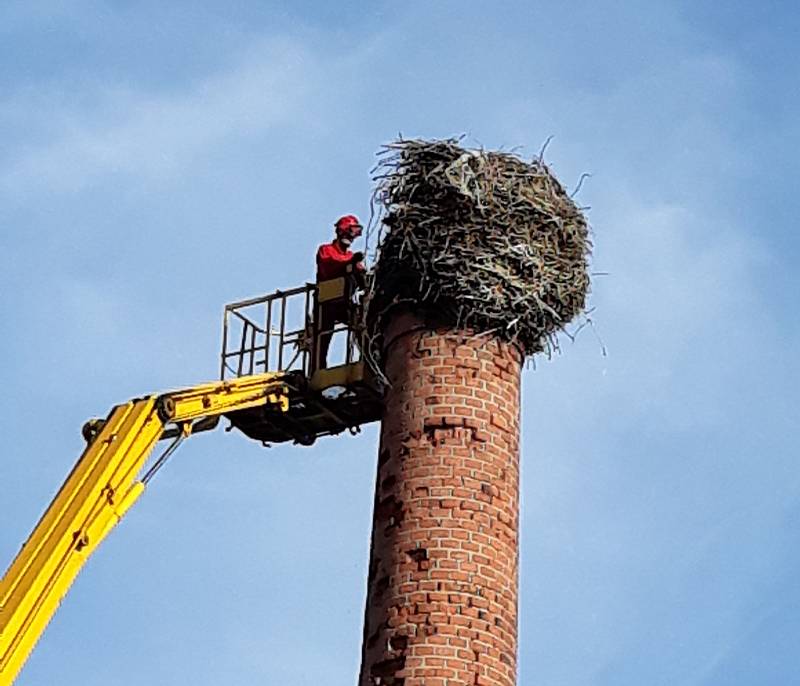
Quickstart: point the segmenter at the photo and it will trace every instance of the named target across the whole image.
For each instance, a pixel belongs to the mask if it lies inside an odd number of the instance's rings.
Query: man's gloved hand
[[[359,252],[354,252],[351,261],[354,264],[356,264],[364,261],[365,256],[363,252],[357,251]]]

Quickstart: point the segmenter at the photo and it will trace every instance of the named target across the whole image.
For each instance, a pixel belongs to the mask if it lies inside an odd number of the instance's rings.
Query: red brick
[[[386,337],[394,341],[387,355],[387,374],[392,384],[386,396],[386,408],[381,437],[378,489],[390,475],[391,489],[380,490],[376,503],[392,495],[400,505],[392,527],[376,520],[373,532],[365,632],[368,639],[363,646],[360,686],[375,686],[369,674],[375,664],[389,665],[407,686],[434,686],[454,683],[514,686],[516,653],[519,385],[521,359],[517,350],[495,339],[471,339],[466,332],[412,330]]]

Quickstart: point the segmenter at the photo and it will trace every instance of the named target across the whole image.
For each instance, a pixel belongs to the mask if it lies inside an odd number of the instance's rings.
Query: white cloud
[[[303,104],[316,78],[314,58],[301,48],[284,40],[252,45],[233,69],[205,78],[165,95],[134,91],[107,85],[91,94],[94,107],[48,113],[52,118],[46,134],[47,141],[25,144],[0,167],[0,190],[10,195],[36,190],[76,192],[110,174],[134,174],[141,178],[162,181],[180,173],[201,152],[233,136],[257,136],[274,127],[303,117]],[[28,110],[31,103],[10,101],[1,104],[6,114]],[[58,92],[50,95],[51,103],[64,104]],[[44,99],[41,94],[35,97],[40,107]]]

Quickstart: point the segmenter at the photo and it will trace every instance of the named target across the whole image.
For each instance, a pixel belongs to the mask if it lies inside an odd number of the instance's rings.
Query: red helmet
[[[352,215],[345,215],[338,219],[335,224],[335,227],[337,235],[344,235],[352,239],[354,239],[360,236],[363,228],[356,216]]]

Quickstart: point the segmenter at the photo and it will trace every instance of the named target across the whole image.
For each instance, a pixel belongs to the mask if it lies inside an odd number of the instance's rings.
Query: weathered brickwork
[[[487,336],[469,338],[451,330],[427,331],[417,320],[397,318],[387,333],[387,374],[392,384],[386,399],[379,456],[360,686],[514,686],[516,677],[519,457],[519,399],[521,355],[514,347]]]

